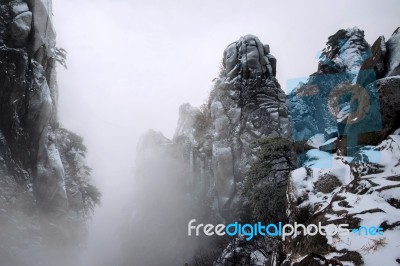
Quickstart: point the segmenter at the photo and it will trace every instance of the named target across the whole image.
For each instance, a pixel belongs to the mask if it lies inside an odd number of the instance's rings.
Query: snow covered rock
[[[12,2],[11,5],[11,12],[12,16],[16,16],[22,13],[29,11],[29,8],[26,2],[20,1],[16,1],[18,2]]]
[[[351,231],[349,235],[340,234],[333,237],[318,235],[313,236],[295,235],[285,245],[288,251],[286,265],[397,265],[399,258],[395,251],[400,221],[398,194],[399,139],[397,134],[399,125],[399,81],[397,72],[398,29],[386,43],[384,37],[379,37],[370,48],[363,38],[363,32],[357,29],[339,31],[328,39],[328,46],[323,52],[317,73],[311,75],[307,83],[299,85],[289,96],[289,106],[291,111],[293,135],[295,140],[304,140],[315,149],[305,152],[302,167],[293,171],[290,175],[287,194],[288,200],[288,212],[290,221],[325,225],[346,223],[351,229],[374,226],[384,228],[383,237],[360,236]],[[324,143],[323,133],[325,128],[337,128],[337,135]],[[342,94],[338,89],[354,88],[352,94],[340,102],[339,98]],[[310,125],[305,129],[305,121],[317,122],[316,128]],[[316,104],[321,100],[331,109]]]
[[[369,45],[364,38],[364,32],[356,27],[352,28],[342,29],[337,32],[328,38],[327,47],[323,50],[318,67],[318,73],[322,73],[326,74],[331,73],[335,73],[347,71],[348,72],[357,73],[365,59],[369,57],[371,53]]]
[[[57,99],[58,91],[56,78],[55,35],[51,19],[51,1],[1,1],[0,6],[0,162],[0,265],[51,265],[58,264],[50,258],[61,250],[65,251],[65,257],[71,257],[64,262],[78,265],[76,254],[72,255],[72,250],[79,252],[86,229],[86,221],[95,205],[99,200],[100,195],[96,188],[89,183],[90,169],[86,165],[84,158],[86,150],[81,142],[77,141],[70,145],[71,139],[79,139],[72,133],[60,128],[57,116]],[[43,53],[36,53],[41,45]],[[72,149],[80,154],[70,154]]]
[[[396,78],[385,78],[394,74],[393,70],[396,63],[397,39],[398,31],[396,31],[386,44],[383,36],[379,37],[370,48],[364,37],[364,32],[356,28],[341,30],[328,38],[327,46],[322,52],[317,72],[311,75],[306,83],[299,84],[289,95],[289,109],[291,113],[292,136],[297,141],[306,141],[312,136],[323,133],[328,128],[335,128],[338,132],[338,147],[341,154],[353,153],[359,145],[375,145],[387,137],[397,126],[397,97],[395,92],[398,87]]]
[[[328,38],[327,47],[323,49],[320,57],[317,72],[309,76],[306,82],[298,84],[296,88],[289,93],[289,109],[291,114],[292,136],[297,141],[305,141],[313,135],[323,133],[328,128],[337,128],[337,113],[348,105],[344,103],[340,102],[331,94],[335,92],[335,87],[341,84],[346,84],[353,83],[356,79],[362,64],[371,54],[371,50],[368,43],[364,40],[364,32],[357,28],[349,28],[340,30]],[[338,111],[333,112],[329,107],[337,105]]]
[[[388,135],[398,128],[400,120],[399,114],[400,110],[400,97],[399,93],[400,87],[400,79],[399,75],[394,77],[390,77],[378,80],[378,89],[380,101],[380,107],[382,119],[383,127],[383,132]]]
[[[181,195],[191,207],[193,216],[198,216],[202,221],[229,222],[237,218],[237,212],[241,202],[241,193],[247,172],[255,159],[255,151],[251,144],[257,139],[275,137],[291,138],[304,144],[300,154],[302,166],[291,172],[288,182],[288,213],[290,222],[319,223],[347,223],[352,228],[374,225],[383,227],[388,239],[361,239],[354,236],[333,238],[317,235],[312,237],[294,236],[285,243],[279,242],[267,248],[269,254],[258,255],[254,248],[236,239],[232,240],[215,260],[216,265],[229,265],[229,260],[236,259],[232,252],[237,252],[239,260],[248,262],[255,258],[261,258],[261,264],[274,265],[277,255],[270,255],[272,250],[279,245],[284,245],[287,257],[283,265],[374,265],[372,253],[380,249],[387,255],[395,246],[387,242],[398,236],[400,217],[396,211],[400,205],[397,195],[398,181],[398,137],[392,134],[399,127],[398,108],[398,77],[386,77],[388,68],[386,64],[392,58],[394,49],[381,36],[371,48],[364,38],[364,32],[356,28],[338,31],[328,39],[327,48],[323,50],[317,72],[311,75],[306,82],[298,84],[287,99],[275,77],[276,63],[268,45],[263,45],[257,37],[248,35],[229,45],[224,51],[222,73],[216,78],[208,101],[199,109],[186,104],[180,107],[178,125],[173,140],[169,140],[158,133],[151,133],[140,142],[137,162],[141,165],[151,165],[151,169],[179,165],[179,173],[171,171],[181,178],[179,184],[185,184]],[[151,147],[160,154],[152,157],[147,155],[145,147]],[[360,131],[347,126],[364,120]],[[397,261],[393,254],[387,257],[388,265]],[[369,109],[354,110],[355,101],[363,108],[369,105]],[[146,166],[140,168],[143,177],[150,169]],[[147,193],[153,195],[157,188],[148,187]],[[362,116],[373,108],[378,107],[366,118]],[[349,147],[353,149],[350,156],[345,156]],[[152,143],[149,139],[158,140]]]
[[[240,198],[238,189],[253,158],[254,151],[249,145],[256,139],[267,137],[290,137],[289,115],[286,104],[286,97],[274,75],[275,69],[275,62],[270,54],[270,49],[268,45],[263,45],[256,36],[246,35],[226,48],[223,55],[223,68],[215,83],[208,102],[199,109],[186,104],[182,105],[179,110],[179,120],[172,144],[184,151],[186,164],[190,170],[188,178],[193,187],[193,194],[199,199],[208,198],[213,204],[208,207],[214,210],[216,216],[231,219],[234,215],[233,211]]]
[[[180,199],[181,216],[189,206],[191,218],[195,218],[204,223],[209,222],[217,223],[231,221],[237,218],[238,207],[241,203],[241,189],[247,170],[255,159],[255,152],[251,142],[261,138],[276,137],[290,138],[289,116],[286,104],[287,99],[278,82],[274,76],[276,61],[270,53],[269,45],[263,45],[256,36],[247,35],[227,47],[223,55],[223,67],[219,76],[214,82],[214,86],[206,103],[198,109],[188,104],[180,106],[178,124],[173,139],[169,140],[159,133],[151,131],[145,134],[138,144],[135,176],[136,174],[137,189],[146,191],[146,195],[152,195],[149,200],[158,199],[173,184],[183,188],[173,194]],[[244,260],[255,261],[261,257],[252,251],[243,257]],[[174,249],[178,252],[187,252],[189,246],[177,243]],[[135,213],[137,217],[148,217],[148,210],[142,209]],[[160,180],[149,184],[169,184],[153,186],[146,184],[151,177]],[[221,261],[229,260],[230,252],[221,255]],[[197,246],[206,247],[210,240],[205,240]],[[134,220],[144,226],[146,222]],[[132,238],[130,244],[138,238]],[[173,206],[163,208],[169,210]],[[263,258],[257,263],[262,263]]]
[[[307,236],[299,235],[291,238],[287,244],[292,249],[288,257],[291,262],[297,262],[301,265],[306,265],[310,255],[317,254],[322,261],[335,259],[338,264],[333,265],[376,265],[380,263],[386,265],[396,265],[397,253],[393,252],[396,248],[397,242],[394,240],[399,238],[400,215],[399,208],[400,179],[398,177],[399,168],[400,140],[398,135],[391,135],[379,145],[367,147],[357,153],[353,159],[319,152],[310,151],[309,159],[304,168],[300,168],[292,172],[288,190],[289,207],[288,211],[292,221],[298,221],[299,217],[307,217],[307,222],[316,224],[320,222],[324,225],[345,223],[349,224],[350,230],[365,226],[374,226],[383,228],[383,236],[360,236],[352,231],[348,234],[339,234],[335,236]]]
[[[387,42],[386,44],[388,52],[388,58],[387,63],[388,61],[387,69],[388,67],[388,72],[387,76],[393,76],[400,75],[400,27],[395,30],[395,31]]]
[[[238,76],[245,78],[254,78],[258,76],[276,76],[276,61],[275,57],[271,55],[269,45],[263,45],[257,37],[252,35],[247,35],[242,37],[237,41],[229,45],[224,51],[223,64],[226,71],[226,76],[229,78],[234,78]]]
[[[199,149],[204,151],[210,148],[207,146],[211,143],[212,151],[207,160],[211,161],[212,167],[212,174],[216,186],[208,188],[214,190],[217,196],[219,213],[225,218],[232,217],[232,211],[239,200],[237,187],[243,180],[245,173],[253,159],[254,152],[250,146],[253,140],[265,137],[290,137],[289,118],[285,96],[273,74],[274,69],[269,51],[269,46],[262,44],[256,36],[247,35],[227,47],[224,53],[223,66],[220,77],[215,80],[215,84],[206,107],[203,112],[208,121],[204,135],[196,140],[205,145]],[[200,176],[196,179],[205,179]],[[210,170],[199,172],[206,173]]]

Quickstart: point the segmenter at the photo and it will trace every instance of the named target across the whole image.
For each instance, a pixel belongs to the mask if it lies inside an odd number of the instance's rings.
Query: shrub
[[[243,195],[245,199],[244,210],[241,217],[252,222],[261,221],[271,223],[275,223],[280,221],[284,222],[287,220],[286,213],[286,194],[287,180],[289,172],[295,168],[294,161],[294,145],[290,140],[281,137],[262,139],[255,142],[253,147],[258,150],[256,154],[257,158],[248,171],[243,190]]]

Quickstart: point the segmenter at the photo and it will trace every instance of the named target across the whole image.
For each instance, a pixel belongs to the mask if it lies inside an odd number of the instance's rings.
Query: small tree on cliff
[[[287,180],[289,172],[295,169],[294,159],[295,159],[294,145],[292,141],[288,139],[280,137],[270,138],[261,139],[253,143],[253,148],[257,149],[256,154],[257,158],[250,168],[243,186],[243,193],[245,201],[244,208],[241,215],[243,220],[250,222],[255,222],[259,221],[267,223],[275,223],[280,221],[284,222],[287,220],[286,213],[286,194]]]

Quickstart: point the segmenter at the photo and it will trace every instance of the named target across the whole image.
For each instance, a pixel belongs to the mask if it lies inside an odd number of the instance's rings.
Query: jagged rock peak
[[[266,77],[276,76],[276,60],[274,56],[270,54],[270,48],[268,44],[264,44],[255,36],[251,35],[242,36],[238,41],[232,43],[225,49],[223,59],[223,67],[225,68],[226,76],[232,79],[239,76],[245,79],[259,77],[257,76]]]
[[[198,187],[194,182],[194,190],[200,193],[204,199],[209,195],[215,195],[215,206],[219,214],[225,218],[232,217],[232,211],[240,196],[237,185],[243,181],[246,172],[253,159],[254,152],[250,146],[253,141],[260,138],[281,137],[290,138],[289,117],[286,102],[286,97],[275,77],[276,60],[270,53],[268,45],[263,45],[257,37],[252,35],[246,35],[228,46],[223,52],[223,68],[220,76],[216,79],[207,103],[200,108],[193,107],[189,104],[185,104],[180,107],[178,126],[174,138],[174,142],[184,141],[188,156],[192,179],[198,181]]]
[[[356,27],[353,28],[341,29],[327,39],[327,47],[323,50],[321,54],[318,68],[318,72],[326,74],[329,73],[335,73],[347,71],[350,72],[357,72],[364,60],[370,56],[370,49],[369,45],[364,38],[364,31]]]

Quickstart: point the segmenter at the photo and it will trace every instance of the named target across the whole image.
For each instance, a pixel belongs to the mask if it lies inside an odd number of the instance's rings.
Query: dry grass
[[[382,247],[386,245],[387,244],[386,239],[384,236],[383,238],[373,239],[366,244],[361,248],[361,251],[365,253],[372,253],[376,251],[379,247]]]

